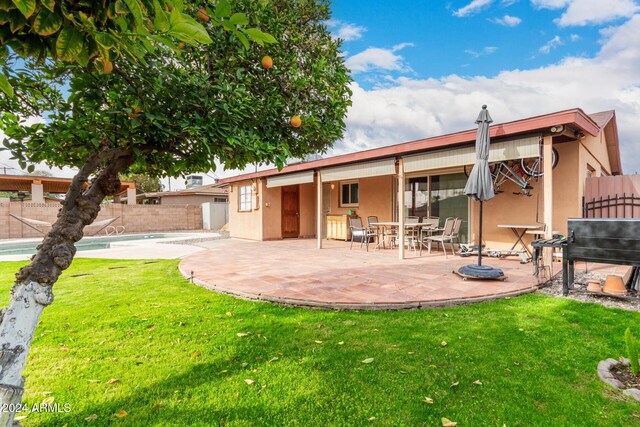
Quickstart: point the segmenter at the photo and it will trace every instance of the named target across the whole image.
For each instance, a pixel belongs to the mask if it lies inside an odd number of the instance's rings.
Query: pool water
[[[179,234],[154,233],[152,234],[141,234],[101,237],[86,237],[75,244],[78,251],[82,251],[103,249],[107,249],[111,247],[111,243],[127,241],[139,241],[168,238],[180,238],[187,237],[187,235]],[[0,243],[0,256],[5,255],[22,255],[35,254],[37,246],[42,242],[39,241],[31,241],[27,242],[22,242]]]

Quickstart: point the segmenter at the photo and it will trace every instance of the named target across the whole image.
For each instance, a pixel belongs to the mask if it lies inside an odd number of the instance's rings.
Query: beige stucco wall
[[[272,240],[282,238],[282,194],[281,187],[271,188],[270,189],[266,188],[266,180],[262,180],[262,204],[263,226],[263,234],[262,238],[265,240]]]
[[[262,186],[261,182],[251,181],[241,181],[230,185],[229,202],[229,231],[231,237],[255,240],[262,240],[262,223],[262,210],[259,204],[261,198]],[[252,193],[252,211],[239,212],[239,197],[240,193],[239,188],[244,185],[251,185],[255,182],[257,191]]]
[[[359,205],[355,207],[340,207],[340,181],[328,183],[335,184],[335,188],[331,190],[331,200],[330,213],[335,214],[346,214],[351,208],[359,216],[363,219],[365,225],[367,216],[372,215],[378,216],[379,221],[392,221],[393,180],[396,178],[392,176],[377,177],[365,178],[357,180],[359,184]]]
[[[304,184],[299,186],[300,218],[300,237],[316,237],[316,183],[311,184]]]

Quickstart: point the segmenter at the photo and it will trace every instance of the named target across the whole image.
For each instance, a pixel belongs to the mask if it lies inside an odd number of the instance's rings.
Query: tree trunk
[[[0,312],[0,427],[12,426],[16,410],[21,402],[24,380],[22,373],[25,366],[29,348],[42,312],[53,300],[52,287],[63,271],[70,266],[76,251],[74,244],[82,238],[84,227],[92,223],[98,215],[101,204],[105,197],[116,193],[120,189],[119,173],[132,164],[134,157],[130,152],[120,149],[108,149],[89,156],[73,180],[67,192],[57,220],[38,248],[30,264],[22,268],[16,275],[16,281],[11,291],[11,299],[8,307]],[[96,170],[100,170],[88,187],[83,189],[85,183]]]

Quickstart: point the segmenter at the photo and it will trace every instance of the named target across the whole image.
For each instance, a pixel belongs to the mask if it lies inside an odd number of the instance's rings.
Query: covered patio
[[[443,253],[438,251],[420,256],[414,251],[406,251],[404,260],[398,259],[396,250],[361,250],[355,246],[351,251],[347,242],[330,240],[323,242],[323,250],[317,252],[315,239],[299,239],[259,242],[236,239],[227,239],[207,243],[208,250],[186,256],[180,263],[180,270],[185,277],[193,277],[194,282],[211,290],[248,299],[269,301],[288,305],[335,309],[385,310],[392,309],[414,309],[463,304],[514,296],[535,291],[539,281],[532,274],[532,264],[521,265],[516,258],[486,260],[491,264],[502,269],[507,277],[507,281],[465,281],[452,271],[469,262],[469,258],[453,257],[446,259]]]

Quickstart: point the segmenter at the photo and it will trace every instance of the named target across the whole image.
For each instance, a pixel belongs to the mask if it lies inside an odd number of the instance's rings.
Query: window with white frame
[[[252,201],[252,188],[250,184],[246,186],[241,186],[239,190],[239,211],[251,211]]]
[[[340,206],[345,207],[354,207],[358,206],[359,200],[359,187],[358,182],[353,181],[351,182],[342,182],[340,188],[341,188],[340,201]]]

